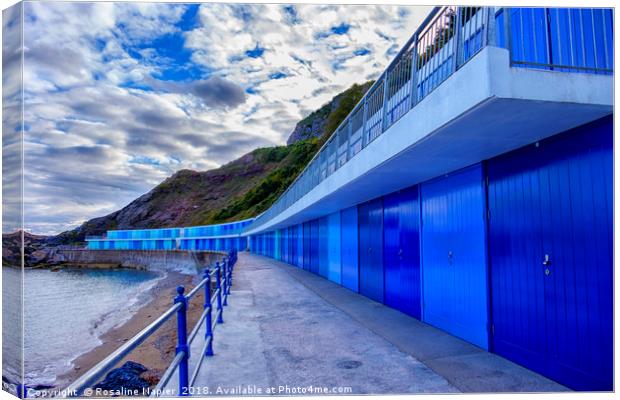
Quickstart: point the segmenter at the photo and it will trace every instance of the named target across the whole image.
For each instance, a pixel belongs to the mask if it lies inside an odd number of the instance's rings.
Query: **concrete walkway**
[[[496,355],[486,352],[455,337],[301,269],[262,256],[240,253],[228,306],[224,310],[225,323],[215,330],[215,356],[206,359],[195,383],[195,395],[336,394],[385,394],[475,392],[518,392],[565,391],[564,387]],[[200,335],[191,347],[190,371],[194,370],[202,342]],[[170,388],[177,387],[176,377],[170,381]]]

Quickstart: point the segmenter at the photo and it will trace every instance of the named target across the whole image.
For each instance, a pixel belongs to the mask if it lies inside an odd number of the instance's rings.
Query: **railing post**
[[[461,43],[462,31],[461,27],[462,17],[462,7],[457,6],[456,11],[454,25],[455,23],[454,41],[455,46],[454,55],[453,72],[455,72],[459,67],[461,63],[461,57],[463,51]]]
[[[229,272],[229,278],[228,280],[229,282],[228,291],[229,296],[231,291],[232,286],[233,274],[234,261],[230,261]]]
[[[390,72],[387,68],[385,75],[383,85],[383,105],[382,112],[381,131],[381,135],[388,127],[387,121],[388,107],[387,103],[389,99],[389,76]]]
[[[346,155],[346,159],[345,163],[349,161],[351,157],[351,147],[352,125],[353,118],[351,117],[349,120],[347,127],[347,140]]]
[[[417,33],[413,41],[413,46],[411,52],[412,56],[411,79],[411,91],[410,95],[411,107],[412,109],[417,103],[417,76],[419,60],[418,49],[418,36]]]
[[[236,262],[236,250],[234,250],[229,254],[228,261],[229,259],[228,278],[228,294],[230,294],[232,283],[233,274],[232,274],[235,262]]]
[[[511,66],[513,61],[512,44],[511,19],[510,7],[503,7],[503,12],[502,10],[503,15],[504,29],[504,42],[509,53],[509,60]]]
[[[366,147],[368,141],[366,137],[367,112],[367,108],[368,92],[367,92],[363,99],[363,112],[362,133],[362,139],[361,137],[362,143],[362,149]]]
[[[179,303],[182,305],[177,312],[177,339],[176,354],[185,353],[179,365],[179,396],[189,396],[189,372],[188,368],[189,352],[189,347],[187,341],[187,322],[186,318],[187,306],[187,299],[184,295],[185,290],[183,286],[177,286],[177,295],[174,300],[174,304]]]
[[[223,319],[222,296],[221,273],[221,267],[219,262],[216,262],[216,278],[217,298],[217,302],[218,312],[217,323],[224,323]]]
[[[496,35],[496,24],[495,7],[484,7],[487,13],[486,18],[485,26],[486,32],[485,38],[486,42],[485,45],[490,46],[497,46]]]
[[[211,274],[209,268],[205,268],[204,277],[206,279],[205,290],[205,300],[204,307],[207,311],[206,318],[206,327],[205,340],[210,340],[205,352],[205,356],[213,356],[213,338],[212,321],[211,282]]]
[[[229,266],[228,259],[227,257],[223,257],[222,260],[222,264],[224,269],[223,274],[224,274],[223,278],[224,282],[223,291],[224,291],[223,296],[224,296],[223,301],[223,306],[227,306],[228,304],[227,300],[228,294],[228,288],[229,284],[228,277],[228,270]]]

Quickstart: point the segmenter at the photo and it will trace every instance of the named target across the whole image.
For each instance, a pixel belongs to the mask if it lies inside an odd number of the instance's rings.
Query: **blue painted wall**
[[[359,290],[359,274],[358,253],[359,249],[358,242],[358,218],[357,207],[351,207],[341,211],[341,251],[342,273],[342,285],[356,292]]]
[[[480,165],[477,165],[421,185],[422,211],[422,251],[424,308],[423,319],[427,322],[488,350],[488,293],[487,284],[485,198],[482,169]]]
[[[358,206],[359,252],[359,289],[360,293],[370,298],[379,302],[384,302],[384,283],[383,260],[383,208],[382,199],[380,198]]]
[[[327,219],[328,238],[327,242],[328,250],[328,279],[336,283],[341,284],[342,280],[341,253],[341,228],[340,211],[329,215]]]
[[[421,297],[419,235],[420,206],[418,185],[405,190],[385,196],[384,201],[384,260],[385,282],[385,304],[395,308],[419,319],[421,315]]]
[[[289,228],[285,228],[281,230],[282,253],[282,261],[287,262],[285,263],[290,263],[289,252],[290,252],[289,243],[290,243],[289,238]]]
[[[327,217],[323,217],[318,220],[319,231],[318,235],[319,257],[318,265],[319,275],[326,278],[328,277],[329,267],[329,260],[328,253],[329,249],[328,238],[328,224]]]
[[[303,224],[303,262],[302,266],[304,270],[310,271],[311,269],[311,225],[308,221]]]
[[[303,224],[298,224],[296,227],[297,231],[296,235],[297,245],[297,256],[296,265],[301,268],[303,268],[304,258],[304,253],[303,230]]]
[[[290,258],[289,263],[293,265],[297,266],[297,255],[298,251],[297,232],[297,226],[293,226],[289,228],[289,245],[291,250],[290,253]]]
[[[310,271],[318,275],[319,273],[319,221],[317,220],[310,221]]]
[[[494,327],[493,347],[496,352],[575,389],[582,390],[612,390],[613,384],[613,242],[612,233],[613,193],[613,125],[611,117],[559,136],[491,160],[488,165],[490,222],[489,235]],[[549,266],[543,265],[545,255],[549,255]]]
[[[274,230],[274,258],[277,260],[281,260],[281,237],[280,230],[276,230],[275,232]]]
[[[287,250],[286,253],[286,262],[290,264],[293,264],[293,244],[292,227],[285,228],[286,234],[285,238]]]

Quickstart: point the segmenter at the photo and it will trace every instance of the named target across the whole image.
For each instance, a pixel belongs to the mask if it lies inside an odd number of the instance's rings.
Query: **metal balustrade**
[[[544,69],[565,72],[583,72],[603,74],[613,74],[613,13],[612,9],[564,8],[510,8],[501,10],[498,14],[498,27],[500,44],[511,52],[511,62],[513,66]],[[505,18],[506,13],[511,18]]]
[[[568,72],[613,73],[613,15],[611,9],[550,9],[442,6],[434,8],[391,63],[295,180],[270,208],[256,218],[243,232],[259,227],[288,208],[353,158],[485,47],[489,45],[508,48],[512,67],[540,68]],[[504,18],[504,14],[509,14],[512,18]]]
[[[206,358],[214,354],[213,348],[214,332],[218,324],[224,323],[223,310],[228,303],[228,298],[232,284],[233,271],[237,258],[237,250],[232,250],[223,257],[221,262],[216,262],[214,267],[205,269],[202,281],[186,295],[184,286],[179,286],[174,301],[174,305],[141,331],[67,387],[63,392],[72,397],[82,396],[85,390],[92,387],[108,372],[162,326],[166,322],[176,314],[177,318],[177,339],[176,354],[171,364],[161,377],[159,382],[151,392],[151,396],[157,396],[163,394],[163,390],[177,370],[179,379],[178,390],[178,396],[188,396],[191,392],[189,388],[193,385]],[[190,300],[196,296],[204,288],[205,297],[204,310],[191,332],[187,334],[187,311]],[[203,325],[205,329],[204,343],[198,356],[199,360],[191,374],[189,370],[190,347]],[[212,292],[212,279],[215,279],[216,289]]]

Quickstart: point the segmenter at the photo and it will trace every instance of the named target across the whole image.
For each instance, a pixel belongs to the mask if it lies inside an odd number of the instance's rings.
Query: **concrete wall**
[[[125,267],[134,268],[141,268],[149,270],[173,270],[188,273],[196,273],[201,271],[208,266],[221,259],[224,253],[216,252],[161,251],[155,250],[146,250],[142,251],[130,250],[99,250],[74,249],[70,250],[58,250],[53,254],[52,259],[56,262],[80,265],[84,266],[93,265],[104,265],[108,264]]]

